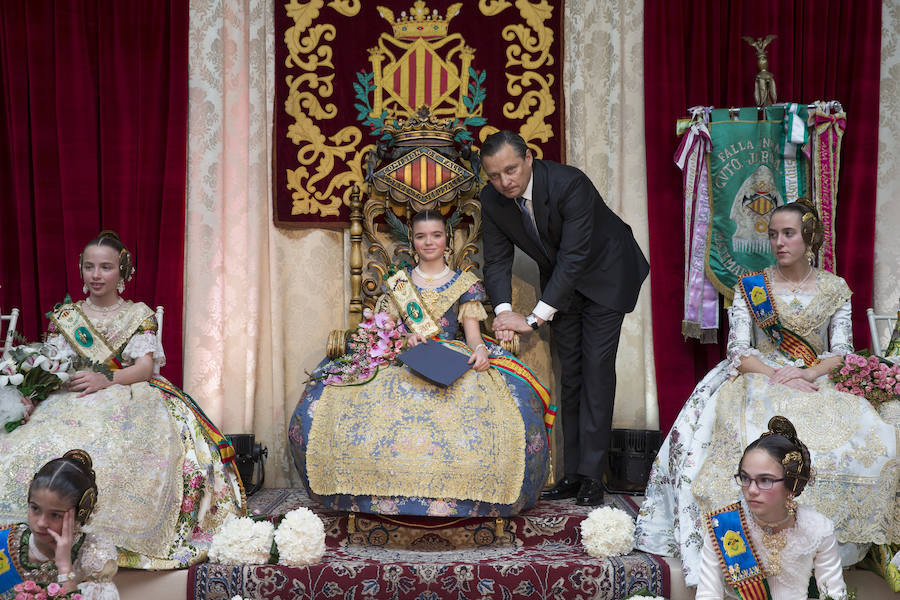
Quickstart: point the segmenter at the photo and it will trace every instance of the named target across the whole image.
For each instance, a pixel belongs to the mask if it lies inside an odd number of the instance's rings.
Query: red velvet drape
[[[687,108],[696,105],[753,106],[753,82],[758,69],[754,51],[743,41],[741,36],[764,37],[772,32],[779,37],[768,46],[769,70],[774,73],[779,101],[840,100],[847,114],[847,130],[843,139],[836,230],[837,271],[853,289],[854,335],[858,348],[868,345],[865,310],[872,302],[874,234],[882,6],[881,0],[644,0],[645,115],[654,341],[661,428],[667,431],[698,380],[724,353],[724,346],[706,346],[682,339],[683,253],[681,178],[672,158],[678,143],[674,121],[685,116]]]
[[[134,255],[136,271],[123,296],[167,308],[163,340],[169,361],[163,373],[180,384],[185,210],[188,59],[188,3],[177,0],[158,2],[8,0],[0,3],[0,193],[3,208],[0,212],[0,308],[19,307],[22,311],[20,330],[31,340],[37,339],[46,321],[42,315],[69,292],[75,300],[84,296],[76,261],[85,243],[103,229],[115,229]]]

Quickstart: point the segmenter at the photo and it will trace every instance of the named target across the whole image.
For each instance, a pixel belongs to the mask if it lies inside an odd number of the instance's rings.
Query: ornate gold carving
[[[503,104],[503,115],[510,119],[521,119],[527,116],[525,123],[520,126],[519,133],[527,143],[533,140],[547,141],[554,136],[553,126],[546,120],[557,111],[551,89],[555,81],[553,75],[541,73],[539,69],[553,65],[554,59],[550,52],[555,32],[545,24],[552,17],[553,7],[545,0],[535,3],[525,0],[516,0],[515,5],[526,23],[506,26],[502,32],[503,39],[509,42],[506,52],[507,59],[506,66],[507,92],[514,100]],[[512,5],[504,0],[479,0],[479,10],[486,16],[495,16]],[[497,127],[487,126],[478,131],[480,140],[497,131]],[[536,145],[531,147],[539,159],[542,155],[541,147]]]
[[[346,345],[347,331],[342,329],[338,330],[331,330],[327,341],[326,350],[326,354],[328,358],[333,360],[343,355],[346,351]]]
[[[292,214],[319,214],[323,216],[339,216],[341,206],[348,203],[353,184],[363,182],[362,161],[371,145],[360,147],[362,132],[355,126],[345,127],[332,136],[324,135],[315,122],[335,119],[339,113],[334,103],[322,103],[333,95],[334,65],[332,61],[333,50],[329,43],[335,40],[336,28],[329,24],[312,25],[324,4],[324,0],[312,0],[305,2],[290,0],[284,7],[287,14],[295,23],[285,33],[285,41],[288,51],[286,66],[296,66],[305,73],[298,76],[289,75],[286,79],[289,89],[284,111],[295,120],[288,128],[288,138],[298,146],[297,155],[299,166],[295,169],[287,169],[287,188],[292,190]],[[360,0],[333,0],[327,5],[343,16],[352,17],[360,11]],[[327,179],[328,183],[326,190],[316,189],[316,183]],[[339,189],[345,190],[340,197],[334,193]],[[324,68],[331,71],[326,74],[320,73]]]

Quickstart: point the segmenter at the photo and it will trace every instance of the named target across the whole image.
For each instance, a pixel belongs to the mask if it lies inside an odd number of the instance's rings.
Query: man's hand
[[[530,333],[532,329],[525,320],[524,316],[518,313],[511,311],[505,311],[495,317],[492,326],[493,330],[501,341],[510,341],[512,338],[512,332],[517,332],[521,334]],[[508,332],[508,339],[503,338]]]

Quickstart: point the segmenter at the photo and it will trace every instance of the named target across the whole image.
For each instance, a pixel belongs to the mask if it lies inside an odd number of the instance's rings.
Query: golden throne
[[[481,224],[480,204],[476,198],[481,180],[479,155],[467,142],[473,138],[467,127],[485,125],[482,113],[484,73],[477,74],[472,67],[475,50],[466,44],[460,33],[450,33],[450,21],[460,12],[461,2],[451,5],[443,17],[429,8],[423,0],[416,0],[409,9],[396,17],[391,9],[379,5],[378,12],[391,27],[368,52],[372,70],[372,98],[366,122],[380,139],[367,156],[364,190],[355,189],[350,197],[350,282],[349,327],[358,325],[365,307],[375,310],[383,278],[390,265],[405,261],[414,264],[406,225],[414,214],[426,209],[440,210],[450,225],[450,268],[462,270],[480,269],[476,260]],[[345,331],[333,331],[328,340],[328,355],[332,358],[344,353]],[[507,349],[515,350],[516,341]]]
[[[414,265],[407,224],[416,213],[429,208],[441,212],[447,220],[450,231],[448,264],[452,270],[478,270],[477,256],[481,225],[481,208],[476,196],[479,189],[477,172],[480,168],[476,153],[466,144],[461,144],[454,139],[464,127],[453,124],[452,118],[440,119],[434,116],[428,107],[422,107],[412,116],[384,128],[392,143],[389,150],[383,143],[371,151],[367,160],[367,192],[364,196],[358,188],[353,191],[350,202],[350,326],[354,327],[360,322],[364,308],[377,309],[383,279],[390,266],[403,261]],[[326,351],[331,359],[340,356],[345,350],[346,330],[332,330]],[[462,155],[467,155],[468,166],[463,162]]]

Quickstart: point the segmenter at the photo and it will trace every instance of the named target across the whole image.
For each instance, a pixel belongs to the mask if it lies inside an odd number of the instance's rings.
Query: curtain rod
[[[824,105],[833,112],[845,112],[840,102],[835,100],[819,103]],[[715,107],[695,106],[697,107],[692,107],[687,110],[688,115],[693,115],[696,110],[715,109]],[[728,109],[730,114],[734,114],[740,111],[742,107],[729,107]],[[769,106],[779,108],[785,108],[789,103],[776,103]],[[807,109],[810,110],[817,108],[819,104],[807,104]],[[768,107],[766,106],[758,106],[756,107],[758,113]],[[746,108],[755,108],[753,107],[743,107]]]

